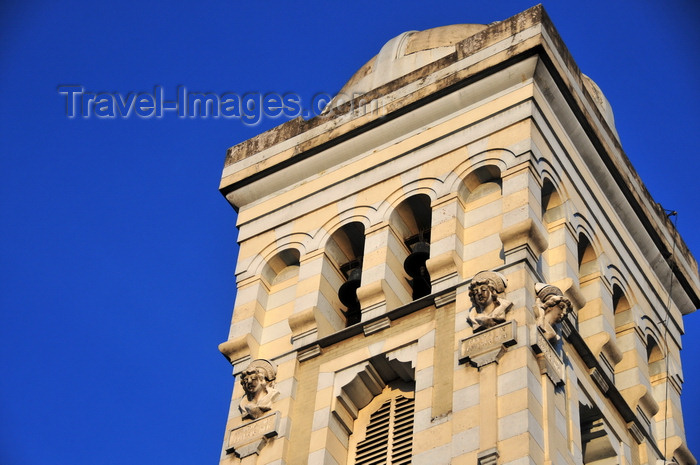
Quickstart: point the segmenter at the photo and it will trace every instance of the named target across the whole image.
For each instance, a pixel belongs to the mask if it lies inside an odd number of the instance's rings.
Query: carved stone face
[[[252,396],[265,389],[267,385],[265,377],[261,370],[254,368],[253,369],[249,369],[243,372],[241,378],[241,383],[246,393]]]
[[[474,298],[477,304],[482,307],[486,306],[492,299],[492,293],[489,284],[480,284],[474,288]]]
[[[562,319],[568,308],[567,302],[560,296],[551,296],[544,302],[545,314],[545,319],[549,324],[553,324],[560,323]]]
[[[485,311],[487,307],[497,302],[497,292],[492,282],[488,280],[481,280],[472,283],[470,286],[469,294],[473,304],[481,311]]]

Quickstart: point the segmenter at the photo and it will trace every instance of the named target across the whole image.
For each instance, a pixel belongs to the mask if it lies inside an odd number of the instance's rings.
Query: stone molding
[[[228,434],[226,452],[228,454],[235,454],[241,459],[260,452],[270,439],[281,435],[280,428],[280,421],[281,415],[279,410],[270,414],[231,429]]]
[[[313,345],[309,346],[302,349],[297,352],[297,358],[299,362],[302,362],[313,358],[320,355],[322,352],[320,347],[317,343]]]
[[[318,333],[318,328],[315,316],[315,308],[309,308],[293,314],[289,316],[288,321],[292,333],[291,340],[293,346],[303,345],[306,342],[312,341]]]
[[[534,325],[531,329],[531,341],[534,341],[531,346],[537,356],[537,360],[540,370],[540,374],[546,375],[552,382],[556,386],[560,386],[564,384],[565,375],[564,372],[565,368],[562,360],[556,350],[547,339],[540,329]]]
[[[370,402],[372,398],[382,392],[383,388],[392,381],[399,379],[406,381],[413,381],[415,377],[413,362],[415,346],[407,353],[403,353],[399,350],[376,356],[359,364],[336,373],[334,385],[334,399],[332,403],[331,413],[348,435],[353,433],[354,421],[357,417],[360,410]],[[409,359],[400,360],[410,354]]]
[[[462,364],[468,363],[475,367],[480,369],[484,366],[498,361],[509,347],[517,343],[517,323],[514,321],[510,321],[485,330],[464,339],[460,342],[460,352],[459,363]]]
[[[503,229],[499,235],[502,242],[505,256],[508,257],[516,253],[521,250],[526,250],[531,258],[536,261],[540,254],[547,249],[548,243],[544,233],[540,229],[536,222],[531,217]]]
[[[499,454],[496,448],[492,448],[479,452],[477,455],[477,461],[478,465],[497,465],[499,456]]]
[[[388,317],[384,317],[367,324],[363,325],[363,331],[366,337],[370,335],[383,330],[391,326],[391,321]]]
[[[246,334],[219,344],[218,349],[224,355],[231,365],[236,366],[244,363],[250,361],[251,355],[251,343],[254,337],[250,334]]]

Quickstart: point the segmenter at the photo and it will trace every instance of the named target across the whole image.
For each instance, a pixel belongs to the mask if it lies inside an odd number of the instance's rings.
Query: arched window
[[[360,465],[397,465],[410,464],[413,450],[414,396],[412,384],[403,382],[393,382],[386,386],[381,394],[377,395],[366,407],[361,410],[355,422],[354,433],[350,436],[349,451],[349,464]]]

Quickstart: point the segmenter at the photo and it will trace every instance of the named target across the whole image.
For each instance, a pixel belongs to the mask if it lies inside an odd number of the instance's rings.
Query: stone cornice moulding
[[[338,160],[326,156],[330,147],[351,139],[356,143],[358,135],[391,123],[406,113],[416,114],[417,110],[444,96],[479,82],[523,60],[536,55],[548,70],[566,101],[564,105],[572,110],[585,135],[595,146],[593,157],[586,163],[602,163],[603,169],[615,177],[615,184],[630,207],[632,217],[641,221],[648,243],[644,244],[644,234],[635,236],[644,253],[649,257],[660,256],[665,259],[652,261],[659,277],[670,267],[681,285],[675,287],[674,300],[682,304],[683,314],[690,313],[700,306],[700,279],[695,261],[660,206],[653,201],[624,152],[614,131],[608,123],[586,85],[583,76],[573,60],[543,8],[539,5],[506,20],[495,24],[456,45],[457,51],[359,97],[366,101],[382,98],[386,103],[382,112],[360,115],[354,112],[350,102],[331,113],[306,121],[299,119],[284,124],[230,149],[220,189],[228,197],[245,185],[247,193],[255,193],[259,188],[248,183],[264,178],[269,182],[270,169],[276,166],[290,166],[324,151],[323,163],[337,164]],[[675,263],[665,263],[672,250],[677,250]],[[270,154],[259,160],[252,156],[266,151]],[[229,201],[235,206],[242,203],[231,197]],[[255,171],[239,170],[248,164]],[[281,158],[272,156],[274,152],[287,154]]]

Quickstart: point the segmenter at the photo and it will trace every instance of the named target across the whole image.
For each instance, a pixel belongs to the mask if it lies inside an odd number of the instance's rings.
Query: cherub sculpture
[[[250,362],[247,368],[240,374],[240,382],[243,387],[245,394],[240,402],[239,407],[244,419],[256,419],[262,416],[266,413],[271,410],[272,402],[279,396],[279,392],[274,387],[274,382],[276,378],[276,368],[271,361],[261,359],[257,359]]]
[[[473,277],[469,289],[469,294],[473,305],[469,313],[468,322],[472,327],[475,332],[481,331],[501,323],[505,322],[506,314],[514,304],[499,295],[505,291],[507,281],[505,277],[499,273],[491,271],[482,271]]]

